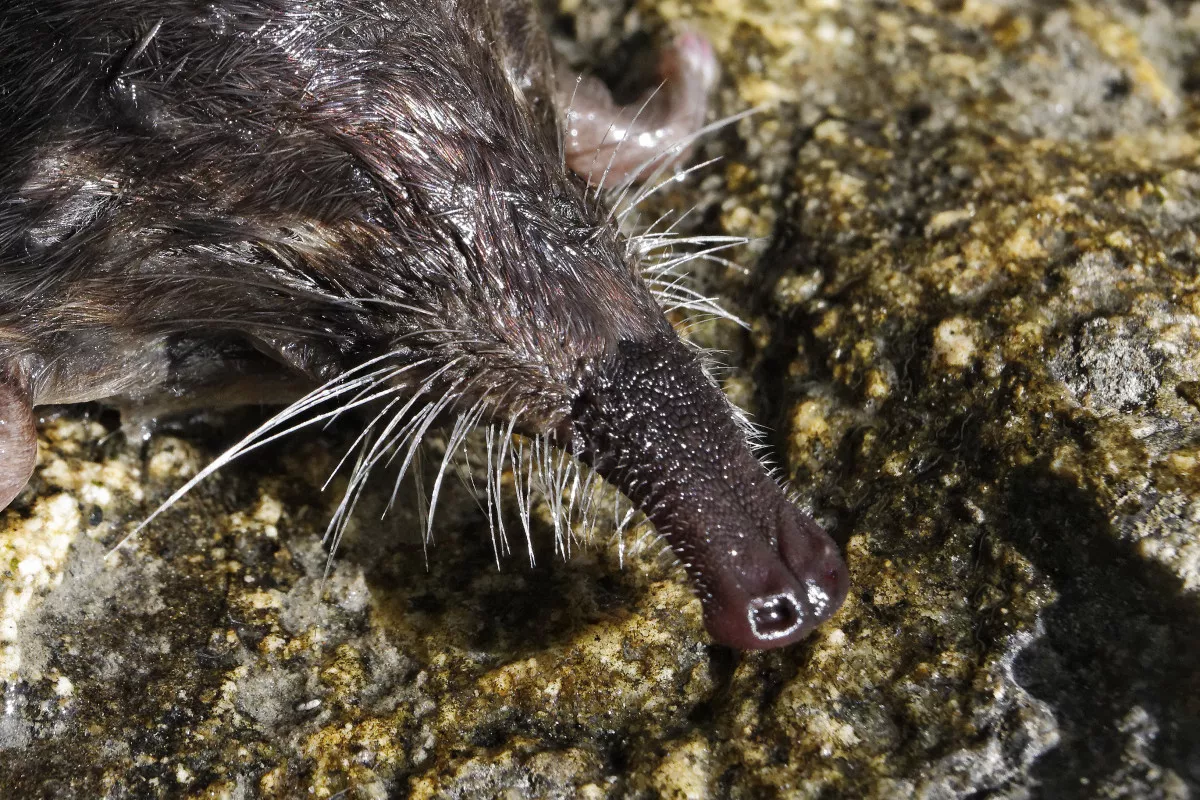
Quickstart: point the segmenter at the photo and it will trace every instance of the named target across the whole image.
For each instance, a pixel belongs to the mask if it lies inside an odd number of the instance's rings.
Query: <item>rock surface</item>
[[[652,540],[619,563],[618,541],[604,538],[560,560],[543,512],[531,568],[518,544],[497,572],[482,513],[464,488],[444,501],[427,565],[412,503],[379,522],[379,506],[362,511],[328,581],[319,536],[339,494],[317,492],[346,433],[303,439],[224,469],[108,561],[107,549],[231,439],[223,429],[135,441],[113,433],[111,419],[72,412],[43,420],[39,473],[0,521],[0,785],[10,797],[489,797],[680,798],[841,797],[1192,797],[1200,791],[1200,211],[1200,9],[1161,0],[1055,4],[999,0],[608,2],[581,0],[559,8],[575,57],[598,64],[670,27],[691,26],[711,36],[728,70],[719,103],[724,114],[762,103],[767,109],[711,137],[704,154],[724,160],[661,195],[645,216],[695,205],[694,231],[757,237],[735,257],[748,268],[708,275],[753,332],[710,324],[699,337],[734,352],[728,391],[763,420],[792,483],[845,548],[855,586],[842,611],[809,641],[781,652],[740,655],[706,642],[697,603]]]

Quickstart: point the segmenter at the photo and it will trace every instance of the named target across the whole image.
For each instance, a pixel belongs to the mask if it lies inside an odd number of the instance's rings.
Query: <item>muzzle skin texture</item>
[[[726,398],[703,371],[695,355],[672,334],[665,332],[649,341],[622,341],[585,374],[573,410],[573,452],[628,495],[647,515],[683,563],[702,602],[706,627],[716,641],[735,647],[755,650],[784,646],[801,639],[838,609],[848,591],[848,572],[833,540],[809,517],[791,503],[750,450]]]

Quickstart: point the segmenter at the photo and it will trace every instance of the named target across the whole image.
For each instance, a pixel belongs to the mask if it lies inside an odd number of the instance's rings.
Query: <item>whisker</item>
[[[577,75],[574,84],[571,96],[565,110],[562,115],[562,119],[569,122],[574,111],[574,103],[579,88],[583,81],[583,75]],[[558,143],[560,167],[565,171],[567,168],[565,146],[566,137],[564,130],[563,135],[558,136]]]
[[[618,142],[611,155],[607,165],[595,190],[594,197],[599,198],[603,191],[606,180],[622,148],[629,138],[629,134],[648,105],[665,85],[664,80],[649,94],[638,109],[633,118],[626,128],[627,134]]]
[[[266,434],[288,421],[316,406],[371,383],[377,374],[386,372],[391,368],[383,368],[374,373],[358,374],[367,368],[392,357],[391,352],[372,359],[333,378],[283,409],[219,456],[173,493],[136,527],[111,548],[104,558],[109,558],[161,514],[171,507],[203,480],[237,458],[285,435],[317,423],[342,410],[322,414],[293,426],[280,433],[264,438]]]
[[[722,156],[717,156],[684,169],[664,179],[654,186],[636,197],[636,201],[621,209],[621,205],[633,183],[629,183],[614,202],[610,211],[610,218],[620,221],[649,198],[671,183],[681,181],[693,173],[708,167],[722,160]]]
[[[468,411],[460,415],[453,428],[444,453],[432,490],[426,530],[426,539],[432,535],[432,524],[447,463],[461,444],[466,432],[475,427],[486,408],[486,394]]]
[[[712,132],[733,124],[765,109],[760,106],[743,111],[716,121],[700,128],[639,164],[630,175],[640,177],[642,171],[659,159],[663,160],[646,178],[642,183],[649,183],[657,179],[672,162],[668,156],[682,151],[704,136]],[[631,202],[630,206],[638,206],[657,188],[640,192]],[[619,205],[624,199],[626,193],[636,182],[628,178],[614,205]]]

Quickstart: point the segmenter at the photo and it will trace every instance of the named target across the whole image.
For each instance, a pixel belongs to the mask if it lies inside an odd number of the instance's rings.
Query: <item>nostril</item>
[[[834,594],[834,590],[841,582],[841,571],[840,567],[836,565],[832,565],[826,570],[825,577],[825,587],[829,590],[830,594]]]
[[[824,592],[827,610],[817,610],[817,614],[822,614],[826,617],[832,614],[841,604],[849,590],[849,578],[846,568],[839,559],[827,565],[822,575],[822,588]],[[810,595],[810,600],[814,599]]]
[[[803,615],[798,601],[790,592],[765,597],[755,598],[751,601],[749,611],[749,624],[755,635],[761,640],[772,640],[791,635],[800,626]]]

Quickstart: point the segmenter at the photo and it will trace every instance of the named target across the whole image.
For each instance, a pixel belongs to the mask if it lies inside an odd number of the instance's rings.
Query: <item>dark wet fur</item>
[[[208,403],[238,385],[236,364],[255,363],[267,399],[282,403],[381,354],[421,366],[394,378],[435,398],[452,393],[454,409],[481,408],[481,419],[517,420],[516,430],[566,447],[632,497],[666,536],[696,582],[713,635],[735,646],[762,647],[793,642],[835,610],[846,590],[845,570],[829,538],[788,502],[751,454],[724,398],[667,323],[602,206],[561,163],[548,49],[531,9],[523,3],[338,0],[198,3],[118,0],[11,2],[0,26],[0,119],[6,145],[0,157],[0,373],[35,404],[103,399],[129,411]]]

